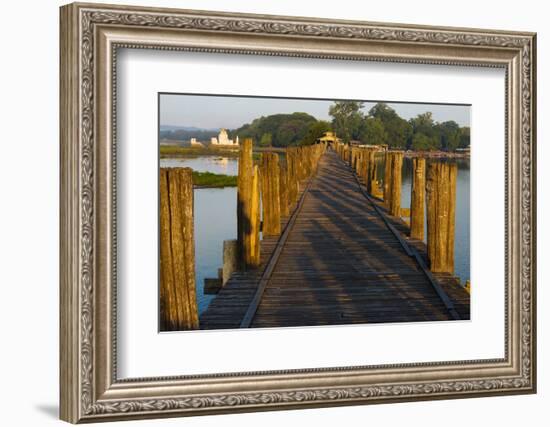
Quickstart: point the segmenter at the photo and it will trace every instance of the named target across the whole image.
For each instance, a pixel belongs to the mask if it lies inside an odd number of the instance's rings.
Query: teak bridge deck
[[[289,218],[283,218],[282,236],[265,238],[261,241],[261,265],[259,269],[234,273],[200,318],[200,329],[252,327],[307,326],[335,324],[425,321],[469,319],[469,295],[458,283],[457,279],[448,274],[434,274],[427,270],[424,243],[406,238],[406,226],[400,218],[390,217],[380,202],[368,196],[351,168],[332,151],[328,151],[320,160],[317,173],[304,185],[296,207]]]

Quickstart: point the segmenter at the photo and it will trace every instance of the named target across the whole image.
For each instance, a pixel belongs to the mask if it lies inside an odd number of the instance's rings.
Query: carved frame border
[[[501,393],[533,393],[536,387],[535,249],[536,221],[535,149],[536,35],[528,33],[428,27],[345,21],[87,4],[71,4],[61,8],[61,38],[60,133],[61,137],[60,344],[61,419],[75,422],[320,406],[489,395]],[[114,150],[104,156],[113,166],[111,170],[98,161],[98,150],[103,137],[116,131],[116,75],[114,67],[118,47],[165,49],[342,59],[505,67],[507,71],[507,184],[506,255],[507,262],[506,357],[502,360],[467,361],[370,367],[355,367],[166,378],[156,378],[116,381],[116,299],[97,277],[107,274],[116,275],[116,259],[110,264],[106,260],[113,252],[103,253],[104,242],[116,250],[116,232],[111,236],[104,235],[105,230],[114,230],[116,186],[107,201],[97,187],[112,185],[113,181],[103,182],[103,175],[115,173],[116,161]],[[287,43],[289,48],[201,46],[183,47],[173,43],[141,43],[125,36],[125,42],[109,40],[105,34],[123,29],[144,31],[148,34],[174,32],[197,34],[197,40],[212,35],[254,43],[264,37]],[[298,48],[297,43],[314,45],[320,41],[322,46],[316,49]],[[98,52],[110,52],[110,61],[104,64]],[[284,387],[285,380],[300,381],[298,387]],[[101,80],[101,71],[110,73],[112,78]],[[102,215],[106,205],[113,217]],[[364,46],[371,54],[358,53]],[[272,381],[260,386],[265,377]]]

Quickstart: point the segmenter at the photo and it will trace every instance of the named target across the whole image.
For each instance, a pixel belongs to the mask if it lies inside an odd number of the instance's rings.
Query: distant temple
[[[222,128],[219,133],[218,137],[212,137],[211,140],[211,145],[222,146],[229,146],[238,147],[239,145],[239,140],[238,135],[236,139],[236,140],[229,139],[228,135],[227,130]]]

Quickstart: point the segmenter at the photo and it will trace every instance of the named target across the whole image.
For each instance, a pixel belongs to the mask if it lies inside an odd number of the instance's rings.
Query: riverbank
[[[202,172],[192,171],[193,181],[194,187],[199,188],[214,188],[233,187],[237,187],[237,176],[233,176],[221,174],[217,174],[209,172]]]
[[[188,158],[206,156],[216,156],[232,158],[238,158],[239,152],[238,146],[234,148],[230,147],[214,147],[210,146],[202,147],[185,147],[173,145],[160,145],[160,158]],[[255,157],[259,159],[259,155],[263,152],[271,152],[284,153],[286,148],[278,147],[253,147],[253,153]]]

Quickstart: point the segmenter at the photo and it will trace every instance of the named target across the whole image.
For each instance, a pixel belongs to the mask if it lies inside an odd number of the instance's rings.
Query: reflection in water
[[[236,239],[237,233],[236,202],[236,187],[228,187],[219,189],[215,188],[195,189],[194,194],[196,278],[199,315],[204,311],[215,296],[211,295],[204,295],[204,278],[215,278],[223,264],[223,240]],[[458,164],[456,220],[455,255],[455,273],[463,283],[470,278],[470,169],[468,160],[459,160]],[[161,159],[161,167],[190,167],[194,170],[202,172],[210,172],[231,175],[238,175],[238,162],[236,158],[224,158],[216,156],[194,158],[168,159]],[[403,164],[403,174],[402,207],[410,207],[412,171],[412,159],[405,158]],[[382,179],[384,170],[382,161],[383,157],[378,156],[378,178]]]
[[[204,295],[204,279],[218,277],[218,270],[223,264],[223,240],[237,239],[237,228],[236,211],[237,191],[235,187],[227,187],[218,189],[194,189],[194,196],[195,257],[196,273],[197,296],[199,312],[199,316],[206,308],[215,295]]]
[[[208,172],[233,176],[238,175],[238,162],[236,158],[231,158],[215,156],[200,156],[202,157],[190,158],[164,158],[160,159],[160,167],[189,167],[198,172]]]

